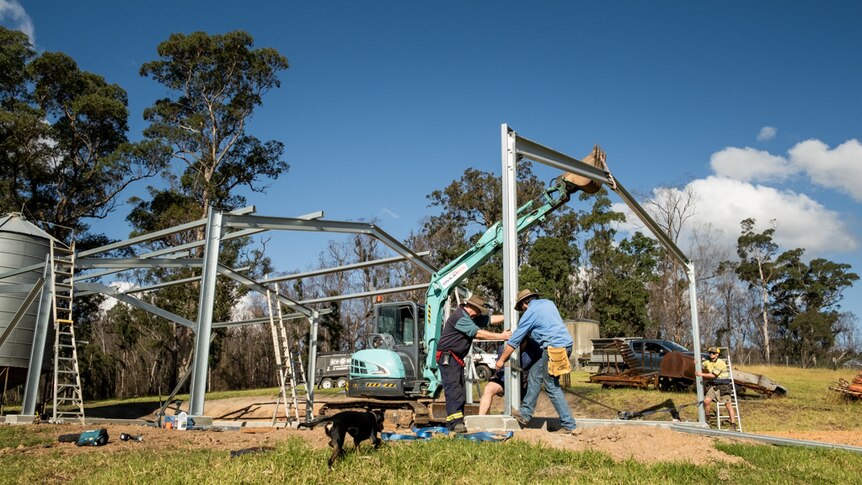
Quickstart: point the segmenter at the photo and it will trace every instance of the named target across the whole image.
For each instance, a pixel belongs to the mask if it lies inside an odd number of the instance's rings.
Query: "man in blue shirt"
[[[520,410],[513,410],[513,415],[523,427],[533,415],[542,383],[544,383],[546,392],[559,417],[562,428],[567,431],[572,431],[577,427],[559,383],[559,376],[551,376],[548,371],[548,347],[564,348],[567,356],[571,354],[573,341],[554,303],[549,300],[539,298],[538,294],[531,290],[521,290],[516,297],[515,309],[522,313],[517,327],[508,341],[505,350],[496,363],[496,368],[500,370],[513,352],[520,344],[524,338],[529,337],[536,341],[542,349],[541,356],[528,371],[528,386],[526,394],[522,400]]]
[[[444,324],[438,344],[436,357],[445,396],[448,428],[457,433],[466,433],[463,411],[466,399],[465,390],[464,359],[471,349],[474,338],[489,340],[506,340],[513,334],[509,331],[497,333],[482,329],[490,324],[499,324],[503,322],[503,315],[485,315],[485,300],[474,294],[455,310],[450,315]]]

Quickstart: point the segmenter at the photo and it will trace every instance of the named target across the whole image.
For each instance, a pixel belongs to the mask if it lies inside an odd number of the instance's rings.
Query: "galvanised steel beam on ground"
[[[779,446],[791,446],[822,449],[836,449],[850,451],[857,453],[862,453],[862,447],[841,444],[825,443],[816,441],[785,438],[772,436],[738,432],[695,427],[680,423],[673,423],[669,428],[675,431],[700,435],[705,436],[730,438],[737,439],[747,439],[766,443]]]
[[[35,409],[44,353],[49,327],[53,295],[51,283],[54,279],[54,274],[50,262],[50,253],[45,260],[42,279],[44,282],[36,319],[27,376],[22,403],[21,415],[28,416],[35,415]]]
[[[144,301],[111,287],[97,283],[92,283],[82,282],[77,285],[80,289],[86,290],[87,294],[100,293],[112,297],[127,304],[140,308],[148,312],[189,328],[194,329],[196,323]]]
[[[304,220],[293,218],[265,217],[261,216],[241,216],[225,215],[225,223],[226,227],[259,228],[278,230],[285,230],[319,232],[327,232],[365,234],[376,238],[405,258],[430,274],[436,270],[423,259],[392,236],[373,224],[356,222],[317,220]]]
[[[192,378],[189,401],[189,414],[193,416],[202,416],[204,411],[204,404],[209,356],[209,344],[211,335],[213,308],[215,296],[218,262],[222,229],[222,213],[209,207],[206,227],[203,270],[198,307],[198,313]]]

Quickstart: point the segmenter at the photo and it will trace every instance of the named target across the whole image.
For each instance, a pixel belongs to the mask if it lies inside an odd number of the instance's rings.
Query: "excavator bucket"
[[[566,181],[575,186],[580,190],[589,194],[593,194],[600,190],[602,183],[571,172],[566,172],[561,177]],[[587,164],[595,167],[602,171],[606,171],[606,154],[604,150],[597,145],[595,145],[591,153],[586,156],[582,161]]]

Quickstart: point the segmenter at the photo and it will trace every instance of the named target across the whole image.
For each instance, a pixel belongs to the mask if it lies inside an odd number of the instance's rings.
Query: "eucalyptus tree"
[[[134,199],[135,206],[128,219],[138,233],[154,231],[204,217],[210,206],[223,210],[230,210],[246,204],[238,189],[265,192],[268,182],[277,178],[288,170],[288,164],[282,160],[283,143],[275,140],[263,141],[249,132],[248,122],[269,91],[280,86],[279,73],[288,67],[287,59],[272,48],[255,48],[252,36],[245,32],[237,31],[218,35],[197,32],[190,34],[173,34],[157,47],[158,59],[145,63],[140,70],[141,75],[152,79],[167,88],[168,96],[158,100],[143,112],[148,125],[142,133],[148,141],[169,153],[179,172],[166,171],[166,188],[150,188],[149,199]],[[194,321],[198,310],[198,284],[168,287],[150,296],[157,305]],[[173,331],[164,333],[162,339],[169,344],[170,378],[172,385],[181,370],[189,365],[192,346],[190,330],[173,325]],[[230,319],[232,309],[247,290],[232,283],[218,279],[212,319],[217,321]],[[220,262],[231,267],[244,266],[249,262],[246,249],[247,240],[232,240],[221,245]],[[145,279],[162,281],[193,276],[189,269],[159,269],[146,274]],[[151,243],[153,249],[203,238],[203,228],[196,233],[179,234]],[[252,267],[252,276],[261,275],[261,267]],[[220,353],[213,351],[210,355],[216,360]]]
[[[821,258],[816,258],[807,263],[802,260],[804,249],[794,249],[781,254],[776,262],[781,271],[770,290],[772,297],[771,310],[776,322],[779,334],[783,339],[785,355],[790,354],[797,356],[803,366],[816,363],[817,358],[825,356],[835,344],[837,334],[842,330],[839,325],[841,316],[840,303],[843,298],[843,291],[859,279],[858,275],[850,271],[850,264],[837,263]]]
[[[82,70],[70,56],[57,52],[45,52],[37,56],[25,34],[0,27],[0,137],[0,212],[22,212],[34,219],[54,224],[58,238],[70,236],[63,228],[70,228],[79,234],[90,228],[85,219],[104,218],[115,209],[120,193],[133,182],[156,175],[168,163],[168,153],[151,142],[130,143],[128,136],[128,103],[126,91],[118,85],[109,83],[100,75]]]
[[[750,289],[757,292],[760,302],[761,320],[760,324],[763,353],[766,363],[771,361],[771,330],[769,310],[770,288],[780,273],[779,268],[776,264],[775,258],[778,253],[778,245],[773,240],[775,228],[771,227],[759,233],[755,231],[755,220],[750,217],[741,221],[741,234],[737,241],[737,251],[740,261],[735,268],[736,273],[742,281],[748,283]]]

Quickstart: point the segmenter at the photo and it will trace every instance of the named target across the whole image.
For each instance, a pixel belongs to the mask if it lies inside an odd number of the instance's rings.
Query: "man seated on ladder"
[[[736,429],[736,418],[734,409],[731,402],[732,392],[729,370],[727,364],[724,360],[719,358],[719,347],[711,347],[708,349],[709,359],[701,361],[702,370],[696,372],[697,376],[703,377],[711,380],[703,402],[705,412],[709,414],[712,401],[715,400],[717,408],[717,425],[720,429],[718,406],[723,403],[727,408],[729,415],[731,428]]]

